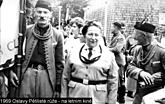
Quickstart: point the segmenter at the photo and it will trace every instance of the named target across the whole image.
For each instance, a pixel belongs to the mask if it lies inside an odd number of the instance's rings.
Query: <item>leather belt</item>
[[[47,69],[46,65],[38,64],[36,63],[32,64],[34,63],[29,63],[28,67],[35,68],[33,69],[43,70]]]
[[[92,85],[105,84],[107,83],[107,80],[96,80],[98,81],[94,80],[82,79],[81,78],[71,77],[71,80],[76,82],[81,83],[87,85]]]

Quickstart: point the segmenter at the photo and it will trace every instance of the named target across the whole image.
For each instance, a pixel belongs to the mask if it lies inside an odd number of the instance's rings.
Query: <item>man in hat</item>
[[[126,42],[125,37],[121,32],[122,30],[122,24],[118,22],[114,22],[113,25],[112,33],[113,35],[110,42],[109,46],[109,50],[113,52],[115,56],[115,59],[119,67],[119,72],[118,70],[119,76],[118,95],[118,101],[120,104],[124,104],[125,102],[125,97],[124,99],[125,93],[125,86],[124,79],[125,81],[124,74],[124,67],[126,63],[125,61],[125,57],[124,53],[125,47]]]
[[[61,83],[61,77],[62,71],[64,67],[64,57],[63,46],[64,42],[63,35],[56,29],[51,26],[50,21],[52,14],[50,2],[46,0],[39,0],[36,4],[34,14],[35,24],[27,29],[24,35],[26,39],[25,44],[25,59],[22,64],[22,69],[21,82],[18,82],[18,79],[16,75],[13,70],[10,73],[10,79],[14,86],[18,88],[20,91],[19,96],[22,97],[28,97],[32,98],[34,97],[41,98],[50,97],[48,98],[55,97],[59,97],[60,93]]]
[[[165,83],[165,49],[161,47],[157,44],[152,44],[155,27],[154,25],[147,23],[143,23],[137,22],[134,27],[135,28],[135,32],[133,35],[134,39],[137,40],[138,44],[142,46],[136,50],[135,49],[134,58],[132,61],[128,66],[126,73],[128,76],[133,78],[137,80],[137,89],[133,103],[134,104],[141,104],[142,100],[142,97],[163,87]]]

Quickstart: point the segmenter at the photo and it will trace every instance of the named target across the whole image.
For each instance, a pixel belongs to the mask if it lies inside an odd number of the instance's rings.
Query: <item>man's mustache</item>
[[[46,17],[39,17],[39,20],[46,20]]]

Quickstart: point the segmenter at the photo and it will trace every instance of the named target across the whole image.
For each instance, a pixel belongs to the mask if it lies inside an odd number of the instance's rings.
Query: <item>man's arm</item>
[[[109,50],[115,53],[119,53],[123,51],[122,50],[126,43],[124,37],[119,37],[116,42],[115,46],[113,47],[109,47]]]
[[[138,80],[139,76],[139,73],[144,70],[143,69],[136,67],[138,66],[137,57],[138,53],[139,55],[140,48],[136,48],[134,51],[132,60],[128,65],[127,69],[126,70],[126,75],[134,79]]]
[[[136,48],[133,56],[133,59],[128,66],[126,71],[126,75],[134,79],[138,80],[139,78],[143,79],[143,80],[145,83],[145,85],[152,85],[154,82],[153,78],[151,74],[145,71],[139,67],[139,63],[137,59],[137,57],[139,53],[141,50],[141,48]]]
[[[55,51],[56,51],[55,54],[55,59],[56,73],[56,91],[61,92],[61,78],[64,67],[64,39],[62,34],[59,34],[59,35],[56,48]]]
[[[70,73],[71,67],[69,59],[70,56],[69,55],[66,61],[66,62],[63,73],[62,74],[61,88],[62,89],[61,93],[61,97],[68,97],[68,85],[70,78]]]
[[[139,74],[142,70],[143,72],[143,69],[136,67],[136,65],[134,61],[134,59],[128,66],[126,71],[126,75],[134,79],[138,80],[139,76]]]

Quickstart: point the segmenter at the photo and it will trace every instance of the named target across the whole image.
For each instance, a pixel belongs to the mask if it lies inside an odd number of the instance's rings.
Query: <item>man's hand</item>
[[[61,85],[59,84],[57,84],[55,88],[55,91],[53,96],[56,98],[60,98],[61,90]]]
[[[11,69],[10,74],[10,80],[12,84],[16,87],[18,87],[19,81],[17,76]]]
[[[153,85],[154,84],[154,80],[153,76],[149,73],[144,71],[141,71],[140,74],[140,76],[144,81],[146,85]]]
[[[53,97],[56,98],[60,98],[60,92],[55,91]]]

